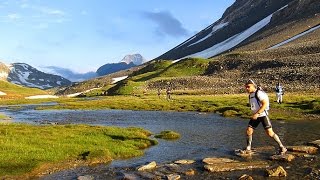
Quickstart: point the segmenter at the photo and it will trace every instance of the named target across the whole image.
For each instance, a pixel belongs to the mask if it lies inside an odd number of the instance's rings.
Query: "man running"
[[[251,152],[252,135],[254,130],[259,124],[261,122],[267,134],[277,142],[279,146],[279,152],[281,155],[285,154],[287,150],[283,144],[282,144],[280,139],[277,134],[275,134],[272,128],[271,122],[268,116],[269,103],[269,99],[267,94],[263,91],[258,89],[256,85],[253,80],[248,80],[245,84],[246,91],[249,93],[249,102],[251,107],[252,115],[252,116],[249,122],[246,133],[247,135],[247,145],[246,149],[241,152],[246,154]]]

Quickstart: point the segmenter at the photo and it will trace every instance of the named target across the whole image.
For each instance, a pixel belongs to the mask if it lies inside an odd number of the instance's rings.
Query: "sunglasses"
[[[250,86],[245,86],[245,88],[250,88]]]

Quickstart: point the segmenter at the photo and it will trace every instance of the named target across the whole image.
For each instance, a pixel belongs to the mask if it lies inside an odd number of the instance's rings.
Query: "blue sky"
[[[81,72],[94,71],[104,64],[119,62],[125,55],[139,53],[148,60],[155,58],[169,50],[203,29],[220,18],[227,7],[231,5],[235,0],[203,0],[199,1],[183,0],[0,0],[0,62],[8,63],[23,62],[35,67],[54,66],[70,69],[75,72]]]

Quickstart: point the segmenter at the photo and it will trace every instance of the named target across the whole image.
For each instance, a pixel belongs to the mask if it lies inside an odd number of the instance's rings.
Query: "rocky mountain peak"
[[[12,83],[29,87],[33,87],[41,89],[46,89],[54,87],[69,85],[71,84],[71,81],[60,76],[49,74],[39,71],[35,68],[25,63],[13,63],[9,65],[6,65],[2,63],[0,63],[0,71],[1,79]]]
[[[146,59],[139,54],[133,54],[131,55],[127,55],[119,62],[125,62],[127,64],[133,63],[135,65],[140,65],[146,62]]]

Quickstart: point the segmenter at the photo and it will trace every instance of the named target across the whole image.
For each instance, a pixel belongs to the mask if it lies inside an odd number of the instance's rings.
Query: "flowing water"
[[[171,162],[175,160],[184,159],[199,159],[212,156],[227,157],[231,157],[234,149],[242,148],[246,145],[245,134],[248,120],[236,118],[225,118],[213,113],[183,112],[145,111],[115,110],[47,110],[41,111],[33,110],[34,106],[24,106],[19,108],[9,107],[4,107],[0,108],[1,112],[11,117],[13,122],[21,122],[37,124],[49,123],[56,124],[63,124],[76,123],[95,125],[116,126],[127,127],[132,126],[141,127],[150,131],[156,134],[164,130],[172,130],[181,134],[181,138],[174,141],[170,141],[158,139],[159,144],[145,150],[145,156],[124,160],[113,161],[110,166],[116,167],[141,165],[151,161],[155,161],[159,163]],[[279,136],[285,145],[301,145],[314,140],[320,139],[320,121],[272,121],[274,130]],[[264,132],[261,124],[255,132],[253,138],[253,147],[258,146],[265,146],[276,145]]]

